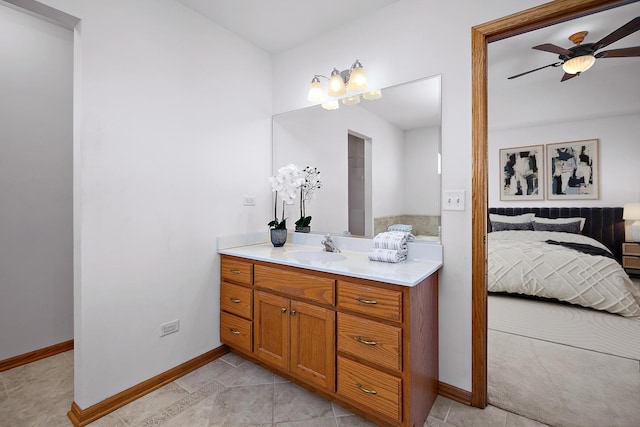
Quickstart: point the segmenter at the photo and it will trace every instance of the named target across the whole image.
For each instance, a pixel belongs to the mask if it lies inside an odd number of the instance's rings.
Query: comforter
[[[569,233],[541,231],[518,231],[511,230],[488,233],[488,291],[522,294],[554,299],[630,317],[640,317],[640,287],[631,281],[618,262],[610,257],[584,253],[578,250],[557,244],[550,244],[545,241],[577,243],[576,247],[586,245],[608,251],[604,245],[597,241],[584,235]]]

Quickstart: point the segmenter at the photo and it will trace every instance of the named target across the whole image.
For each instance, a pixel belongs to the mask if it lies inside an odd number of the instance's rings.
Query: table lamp
[[[640,203],[630,203],[624,205],[623,212],[623,220],[628,221],[632,221],[630,232],[632,240],[636,242],[640,242]]]

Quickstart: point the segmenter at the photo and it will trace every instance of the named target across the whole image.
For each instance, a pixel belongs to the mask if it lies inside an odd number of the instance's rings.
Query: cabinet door
[[[335,311],[297,301],[291,301],[290,317],[291,321],[291,359],[290,370],[292,374],[314,385],[333,392],[335,388]]]
[[[259,291],[255,291],[254,296],[254,353],[257,358],[273,366],[287,371],[289,367],[289,330],[290,314],[289,300],[278,296],[272,295]]]

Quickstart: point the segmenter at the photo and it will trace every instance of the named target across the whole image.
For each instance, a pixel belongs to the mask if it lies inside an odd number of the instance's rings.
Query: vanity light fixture
[[[315,75],[312,80],[307,98],[309,102],[317,103],[321,103],[323,108],[330,110],[339,109],[338,99],[342,99],[343,105],[353,105],[360,102],[360,94],[351,94],[347,95],[347,91],[354,92],[361,92],[367,89],[367,81],[366,74],[359,60],[356,60],[351,67],[347,70],[340,71],[336,68],[333,69],[329,77],[322,75]],[[379,89],[363,93],[362,98],[369,100],[379,99],[382,95]],[[320,81],[320,77],[324,78],[328,80],[327,96],[334,99],[327,99]]]
[[[629,203],[624,205],[623,210],[623,220],[632,221],[630,232],[632,240],[636,242],[640,242],[640,203]]]

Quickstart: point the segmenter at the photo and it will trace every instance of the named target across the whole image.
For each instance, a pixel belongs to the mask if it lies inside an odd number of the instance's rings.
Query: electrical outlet
[[[179,319],[175,319],[177,320],[170,321],[160,325],[161,329],[160,337],[162,337],[172,333],[178,332],[180,328]]]
[[[244,207],[245,206],[255,206],[256,204],[256,197],[254,196],[245,196],[243,200]]]
[[[456,211],[465,211],[465,190],[450,190],[448,191],[443,191],[443,210]]]

